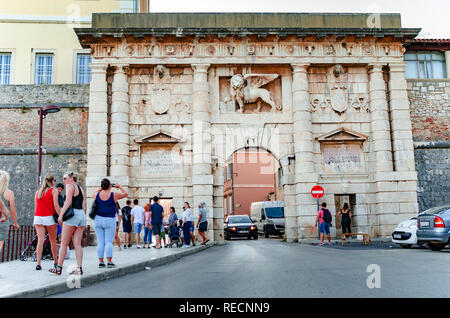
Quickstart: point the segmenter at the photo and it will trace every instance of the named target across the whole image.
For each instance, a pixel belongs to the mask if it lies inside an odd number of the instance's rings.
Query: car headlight
[[[411,224],[408,228],[414,230],[412,229],[417,229],[417,224]]]

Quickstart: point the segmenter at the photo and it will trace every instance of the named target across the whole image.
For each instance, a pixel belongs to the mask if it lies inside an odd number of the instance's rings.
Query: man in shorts
[[[124,249],[132,247],[131,240],[132,225],[131,218],[131,209],[132,211],[131,204],[131,200],[127,200],[126,203],[126,207],[125,205],[122,209],[122,221],[124,236]]]
[[[131,211],[132,221],[133,224],[136,243],[136,248],[141,248],[140,244],[139,246],[140,240],[140,234],[143,228],[144,218],[144,214],[145,210],[140,205],[139,207],[139,203],[138,199],[134,199],[133,204],[135,205],[134,206]]]
[[[149,208],[152,226],[153,234],[154,234],[156,239],[156,243],[155,248],[159,249],[160,247],[161,249],[161,238],[160,240],[161,229],[163,221],[163,214],[164,210],[162,206],[158,203],[159,199],[156,195],[153,199],[153,203]]]
[[[326,232],[327,236],[327,238],[330,245],[331,243],[330,227],[331,221],[331,212],[326,208],[327,204],[324,202],[323,204],[322,202],[322,207],[323,208],[318,211],[318,215],[316,219],[315,225],[317,228],[317,224],[320,220],[319,227],[320,238],[321,242],[319,244],[321,247],[324,243],[324,236]],[[329,214],[330,220],[327,219],[327,214]]]

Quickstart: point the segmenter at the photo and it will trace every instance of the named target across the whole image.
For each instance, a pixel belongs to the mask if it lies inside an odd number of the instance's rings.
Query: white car
[[[416,233],[417,229],[417,217],[413,217],[409,219],[400,223],[394,230],[392,234],[392,242],[400,245],[405,248],[409,248],[413,245],[417,244],[420,247],[424,247],[422,242],[417,241],[417,237]]]

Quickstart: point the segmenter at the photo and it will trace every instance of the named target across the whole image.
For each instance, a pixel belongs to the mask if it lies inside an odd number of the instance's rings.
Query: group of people
[[[127,200],[126,206],[119,210],[119,222],[123,221],[124,242],[123,249],[131,248],[131,233],[135,234],[136,248],[150,248],[152,245],[152,236],[155,236],[156,243],[154,247],[158,249],[171,244],[170,239],[170,231],[174,228],[182,227],[183,233],[181,239],[183,243],[182,247],[186,248],[191,246],[191,239],[193,246],[199,235],[202,239],[202,246],[209,241],[205,234],[207,227],[207,223],[205,203],[199,204],[199,220],[197,224],[198,232],[197,236],[194,235],[195,226],[192,211],[188,202],[184,202],[183,212],[179,220],[174,207],[170,207],[170,214],[167,220],[163,220],[164,209],[159,202],[159,198],[155,195],[144,208],[140,206],[138,199],[133,200],[133,207],[131,207],[131,200]],[[142,229],[144,232],[143,246],[140,246]]]
[[[331,242],[330,228],[332,219],[331,212],[327,208],[327,204],[323,201],[322,207],[318,212],[316,219],[315,226],[319,225],[320,242],[319,244],[320,246],[324,245],[324,237],[326,232],[329,245]],[[342,233],[351,233],[351,224],[352,214],[349,208],[348,203],[344,203],[343,207],[336,214],[341,217]]]
[[[205,244],[209,241],[206,236],[207,225],[205,202],[199,205],[200,216],[197,224],[198,234],[194,237],[194,218],[189,203],[185,201],[182,215],[179,220],[175,212],[175,208],[171,206],[169,219],[164,221],[164,208],[160,205],[158,196],[153,197],[144,209],[139,204],[139,200],[135,199],[131,208],[131,200],[126,200],[126,205],[121,210],[118,201],[127,197],[128,193],[121,185],[112,183],[106,178],[101,181],[100,187],[92,198],[95,203],[94,227],[97,239],[97,254],[100,268],[106,267],[114,269],[113,256],[113,241],[115,240],[120,250],[119,226],[122,221],[124,237],[124,248],[131,248],[131,232],[135,233],[136,247],[140,248],[140,235],[144,228],[144,248],[150,248],[153,234],[156,240],[155,248],[160,250],[164,245],[164,239],[168,244],[171,240],[165,234],[171,226],[179,225],[183,230],[183,247],[190,247],[199,236],[203,239],[201,244]],[[83,252],[81,243],[86,222],[86,196],[81,186],[77,183],[79,178],[73,171],[65,174],[63,178],[64,184],[60,183],[55,186],[56,181],[53,175],[47,175],[42,182],[34,197],[35,209],[33,224],[35,228],[37,237],[36,254],[36,270],[42,270],[41,263],[44,244],[47,233],[54,262],[54,266],[48,271],[54,274],[61,275],[69,244],[71,240],[75,251],[77,266],[70,274],[75,275],[82,275]],[[8,187],[11,176],[5,171],[0,170],[0,253],[8,236],[9,224],[8,219],[12,218],[15,230],[19,228],[13,193]],[[58,250],[57,240],[59,236],[60,245]],[[106,265],[104,260],[106,255]]]

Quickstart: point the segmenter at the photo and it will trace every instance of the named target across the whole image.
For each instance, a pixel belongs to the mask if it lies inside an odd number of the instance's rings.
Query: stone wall
[[[450,166],[449,162],[450,150],[450,132],[449,128],[450,118],[450,80],[441,79],[429,80],[415,80],[408,80],[409,97],[411,104],[411,117],[413,128],[413,138],[415,142],[415,157],[416,167],[418,174],[418,200],[420,211],[439,205],[450,203]]]
[[[16,204],[20,224],[32,224],[34,211],[34,194],[37,189],[38,159],[39,118],[37,111],[40,107],[51,104],[61,107],[61,111],[55,114],[50,114],[44,119],[43,138],[42,175],[53,174],[58,182],[62,182],[62,175],[68,171],[76,171],[80,173],[81,185],[85,184],[87,130],[89,89],[89,85],[5,85],[0,87],[0,122],[2,129],[0,136],[0,168],[9,172],[11,177],[10,188],[15,192]]]

